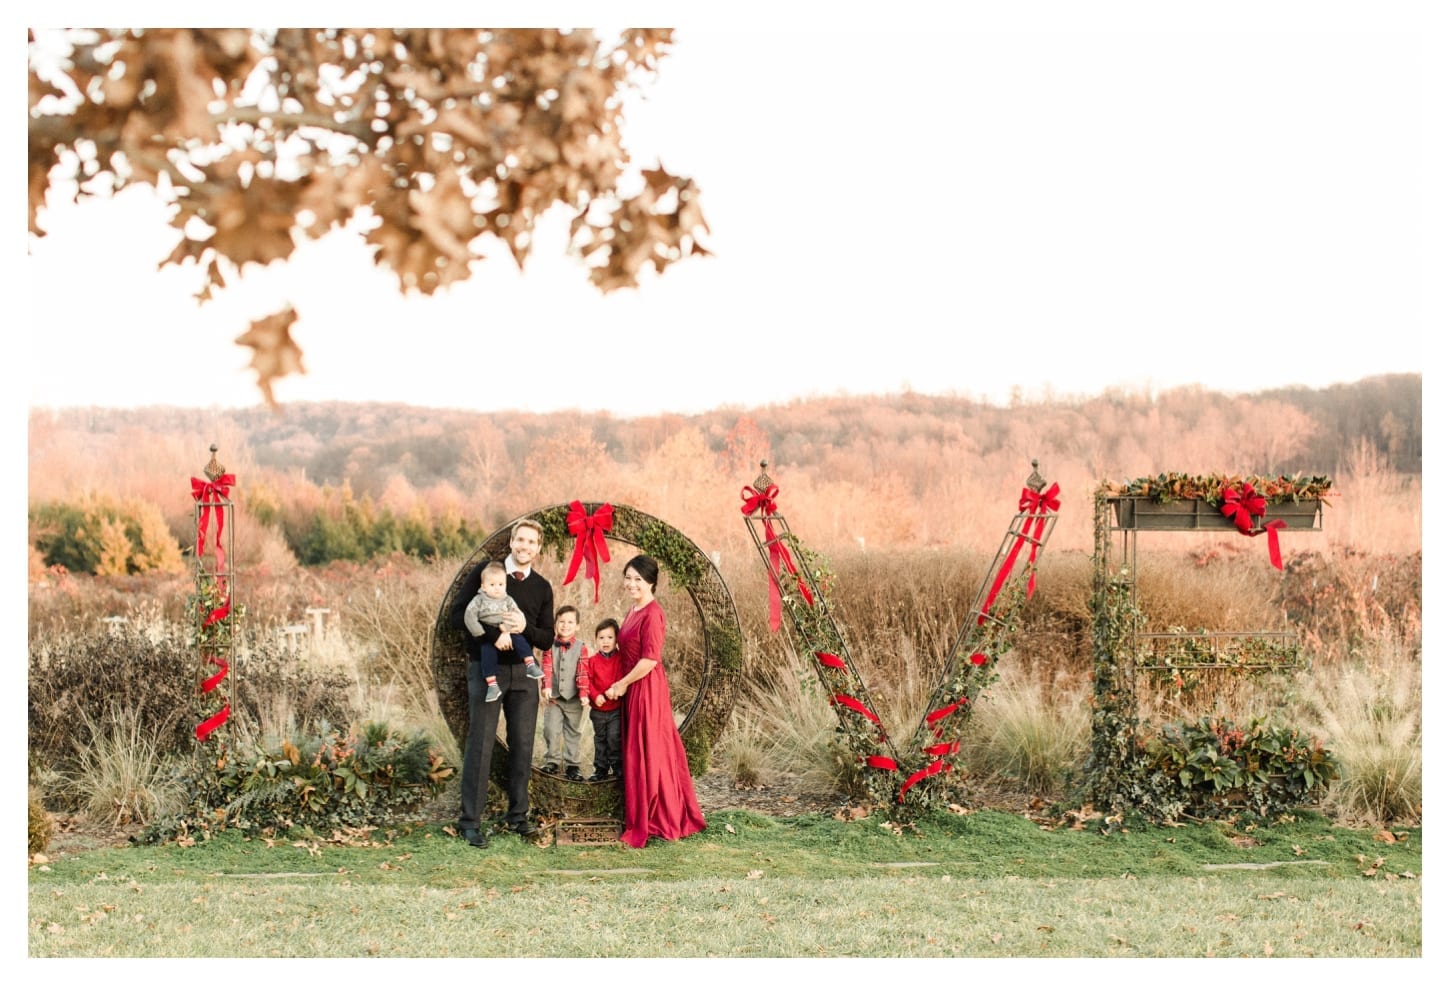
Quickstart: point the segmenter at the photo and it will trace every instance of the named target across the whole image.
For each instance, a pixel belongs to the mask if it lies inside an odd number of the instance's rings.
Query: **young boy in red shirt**
[[[595,629],[596,652],[581,661],[579,681],[581,698],[590,709],[590,719],[594,733],[594,775],[590,779],[595,781],[618,778],[622,772],[621,700],[606,698],[604,692],[621,677],[620,660],[615,649],[618,624],[615,619],[604,619]]]

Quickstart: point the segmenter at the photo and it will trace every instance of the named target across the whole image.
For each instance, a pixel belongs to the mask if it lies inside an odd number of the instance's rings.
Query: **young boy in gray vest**
[[[580,615],[575,607],[567,605],[558,609],[555,616],[555,643],[542,657],[544,710],[543,727],[545,743],[545,763],[541,769],[547,774],[558,774],[563,761],[565,779],[577,781],[583,780],[579,765],[579,754],[585,705],[581,697],[580,676],[587,672],[587,650],[577,636]]]

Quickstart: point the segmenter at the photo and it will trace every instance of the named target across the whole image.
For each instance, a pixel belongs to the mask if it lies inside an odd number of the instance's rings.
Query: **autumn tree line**
[[[29,422],[29,536],[32,574],[52,566],[104,575],[180,569],[193,535],[189,477],[200,475],[214,441],[222,464],[235,475],[237,563],[271,570],[401,554],[422,558],[464,555],[510,519],[537,508],[576,499],[624,503],[666,519],[708,551],[750,551],[739,513],[740,489],[755,478],[764,459],[795,532],[820,547],[917,548],[966,543],[994,547],[1036,458],[1042,475],[1061,486],[1064,504],[1055,542],[1060,549],[1090,548],[1092,488],[1099,482],[1166,471],[1328,474],[1342,494],[1325,531],[1392,551],[1418,549],[1422,435],[1420,375],[1376,377],[1322,389],[1294,388],[1232,396],[1193,386],[1156,393],[1113,390],[1088,398],[1015,399],[1006,407],[964,397],[915,395],[815,397],[765,406],[630,418],[586,412],[488,413],[379,404],[321,403],[239,409],[32,409]],[[1372,494],[1373,516],[1354,512]]]

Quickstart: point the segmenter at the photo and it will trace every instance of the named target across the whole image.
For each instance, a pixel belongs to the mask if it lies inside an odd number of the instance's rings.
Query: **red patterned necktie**
[[[525,578],[525,573],[521,571],[515,571],[513,574],[513,579],[521,581]]]

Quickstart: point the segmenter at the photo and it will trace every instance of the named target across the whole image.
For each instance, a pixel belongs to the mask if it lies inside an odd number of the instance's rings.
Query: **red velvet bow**
[[[607,503],[603,504],[591,514],[586,513],[580,500],[571,501],[566,520],[567,528],[575,537],[574,550],[566,576],[561,584],[567,585],[575,578],[582,561],[584,565],[586,578],[592,579],[595,585],[594,602],[599,602],[600,562],[609,562],[610,558],[604,534],[613,527],[613,507]]]
[[[804,578],[799,572],[788,548],[776,535],[769,516],[777,512],[776,497],[780,494],[777,484],[771,484],[763,492],[749,485],[741,489],[742,506],[740,511],[747,516],[759,510],[763,518],[763,528],[768,547],[768,552],[771,574],[768,578],[769,604],[769,625],[772,632],[778,632],[781,622],[781,601],[779,580],[782,569],[797,577],[797,589],[808,606],[814,604],[813,596]]]
[[[1252,535],[1256,520],[1264,515],[1266,506],[1265,498],[1254,490],[1252,484],[1245,482],[1238,489],[1228,485],[1222,489],[1223,502],[1221,513],[1232,520],[1235,526],[1242,534]]]
[[[757,510],[761,511],[763,516],[769,516],[777,511],[775,500],[779,493],[779,488],[777,484],[772,484],[763,491],[758,490],[752,486],[744,486],[741,491],[741,497],[744,502],[741,508],[741,513],[748,516]]]
[[[199,502],[201,506],[199,514],[197,552],[198,556],[205,554],[205,539],[207,532],[209,515],[215,513],[216,525],[215,539],[216,547],[220,552],[224,522],[224,512],[222,502],[228,499],[231,486],[235,485],[236,479],[233,474],[224,474],[212,482],[192,477],[191,482],[193,499]]]
[[[1023,487],[1019,501],[1019,513],[1028,515],[1002,565],[984,602],[978,618],[978,625],[984,623],[997,596],[1012,572],[1023,542],[1030,539],[1029,566],[1034,565],[1049,511],[1055,512],[1060,509],[1059,485],[1055,483],[1040,493],[1028,487]],[[1035,590],[1035,569],[1029,576],[1026,593],[1029,598]]]
[[[1223,502],[1221,513],[1232,520],[1237,530],[1243,535],[1252,536],[1268,533],[1268,548],[1271,564],[1277,569],[1282,570],[1282,559],[1277,532],[1288,525],[1281,519],[1276,519],[1256,529],[1256,522],[1265,515],[1266,499],[1256,492],[1251,483],[1245,482],[1239,487],[1225,486],[1222,491]]]

